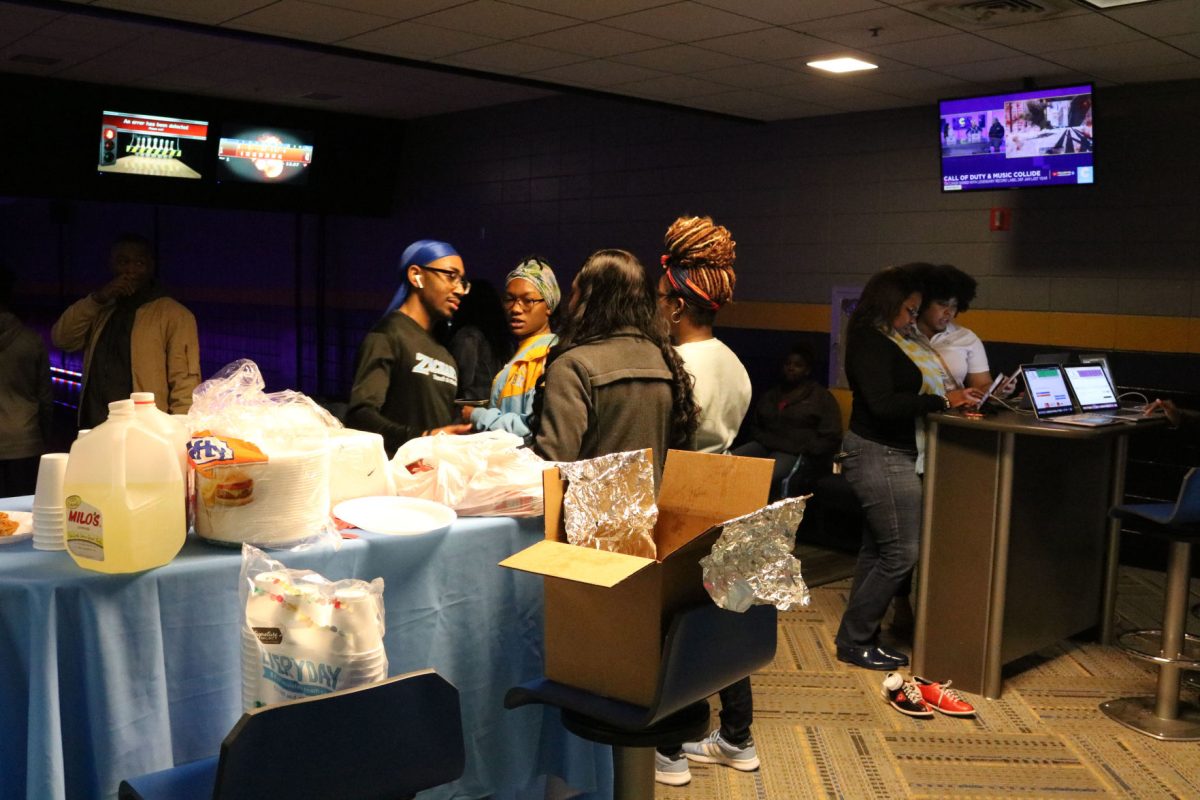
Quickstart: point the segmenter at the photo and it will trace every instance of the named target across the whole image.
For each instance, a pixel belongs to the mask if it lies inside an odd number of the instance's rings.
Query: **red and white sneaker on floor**
[[[967,716],[975,714],[975,708],[964,700],[957,691],[950,688],[951,681],[939,683],[914,675],[912,680],[919,690],[927,706],[944,714],[955,716]]]
[[[888,672],[882,683],[881,694],[897,711],[911,717],[933,717],[933,712],[924,701],[920,690],[913,682],[905,681],[902,675],[897,672]]]

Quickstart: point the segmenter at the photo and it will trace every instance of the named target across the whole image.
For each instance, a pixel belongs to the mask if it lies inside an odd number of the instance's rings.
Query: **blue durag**
[[[402,254],[399,264],[400,278],[400,284],[385,312],[385,317],[400,307],[408,295],[409,285],[406,274],[407,268],[412,265],[425,266],[434,261],[447,256],[458,255],[457,251],[448,243],[435,240],[418,240],[409,245]]]

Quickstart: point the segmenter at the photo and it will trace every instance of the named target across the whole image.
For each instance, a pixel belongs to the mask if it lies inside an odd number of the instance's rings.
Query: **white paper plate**
[[[440,503],[423,499],[394,496],[367,496],[344,501],[333,507],[333,515],[347,523],[363,530],[377,533],[399,535],[411,535],[424,533],[448,527],[458,518],[454,510]]]
[[[0,536],[0,546],[27,540],[32,537],[32,515],[30,512],[16,511],[5,511],[9,519],[19,523],[15,533],[8,536]]]

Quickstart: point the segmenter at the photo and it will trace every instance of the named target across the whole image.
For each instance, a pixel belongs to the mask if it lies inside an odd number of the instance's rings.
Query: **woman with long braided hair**
[[[696,450],[715,453],[727,453],[749,408],[752,389],[746,369],[731,349],[713,335],[713,328],[718,310],[732,299],[737,277],[733,268],[736,244],[727,228],[714,223],[710,217],[679,217],[668,229],[664,237],[666,252],[661,258],[663,272],[658,281],[657,293],[659,312],[668,323],[672,341],[694,382],[693,393],[700,412],[700,421],[696,436]]]
[[[733,268],[736,244],[727,228],[714,223],[711,218],[690,216],[677,218],[664,235],[665,254],[661,258],[663,270],[657,284],[658,310],[669,326],[672,341],[694,383],[694,393],[700,417],[695,449],[726,454],[737,433],[751,401],[751,382],[739,358],[712,333],[717,311],[732,299],[736,278]],[[751,734],[753,702],[750,678],[746,677],[721,690],[720,726],[701,741],[662,746],[656,751],[655,781],[668,785],[684,785],[692,779],[687,760],[722,764],[743,771],[756,770],[760,763]]]
[[[590,255],[573,283],[558,343],[551,350],[531,419],[535,451],[549,460],[570,461],[652,447],[657,487],[668,448],[691,449],[697,422],[697,410],[692,397],[691,380],[668,339],[656,311],[653,295],[643,266],[630,252],[609,248]]]

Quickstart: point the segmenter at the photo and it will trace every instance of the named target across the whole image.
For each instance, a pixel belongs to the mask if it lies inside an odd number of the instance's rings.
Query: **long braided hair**
[[[736,282],[736,275],[733,268],[736,244],[729,230],[723,226],[715,224],[711,217],[678,217],[668,229],[664,237],[666,252],[662,260],[668,279],[666,295],[671,298],[679,297],[685,300],[684,312],[697,324],[712,326],[718,310],[732,299]]]
[[[671,344],[664,323],[657,313],[654,294],[642,264],[632,253],[617,249],[604,249],[593,253],[584,263],[573,284],[571,297],[558,333],[560,341],[550,350],[545,371],[539,380],[530,427],[536,436],[543,407],[545,377],[552,363],[574,347],[612,337],[623,328],[633,328],[638,336],[657,345],[671,374],[672,409],[669,440],[672,447],[687,448],[699,423],[699,411],[692,397],[692,379]]]

